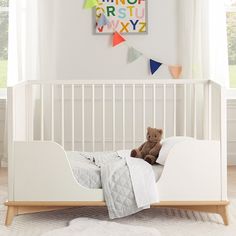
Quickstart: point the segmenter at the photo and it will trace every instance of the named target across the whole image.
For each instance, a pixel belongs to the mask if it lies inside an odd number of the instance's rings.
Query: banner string
[[[128,43],[126,38],[120,33],[116,31],[116,30],[109,20],[107,18],[104,13],[101,13],[96,22],[96,31],[97,29],[99,32],[99,28],[101,28],[102,31],[104,26],[108,25],[110,26],[113,32],[112,33],[113,40],[116,32],[121,38],[121,41],[114,45],[113,43],[113,47],[119,44],[124,44],[127,46],[125,47],[132,48],[141,54],[131,62],[133,62],[140,57],[143,57],[149,60],[151,72],[153,74],[158,70],[160,66],[158,66],[156,70],[154,72],[152,71],[153,63],[164,65],[168,67],[171,74],[174,78],[178,78],[180,76],[182,69],[183,68],[179,65],[170,65],[166,63],[164,63],[160,61],[149,57],[141,51],[132,46]],[[86,0],[85,5],[86,7],[84,8],[91,8],[95,7],[99,5],[97,0]],[[99,22],[99,20],[101,21],[103,22]],[[99,27],[99,24],[100,25],[102,26]]]

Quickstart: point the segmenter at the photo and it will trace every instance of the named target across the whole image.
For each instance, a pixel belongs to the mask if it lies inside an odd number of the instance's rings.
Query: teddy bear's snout
[[[156,140],[156,138],[154,136],[150,135],[148,135],[148,141],[153,142],[157,141]]]

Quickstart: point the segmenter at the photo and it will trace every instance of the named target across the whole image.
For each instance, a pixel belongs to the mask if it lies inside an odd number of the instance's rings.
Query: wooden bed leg
[[[225,225],[228,225],[229,223],[228,208],[228,206],[227,205],[223,205],[221,206],[217,206],[217,212],[220,216],[221,215],[222,218]]]
[[[13,206],[8,206],[7,209],[7,213],[5,221],[5,225],[8,226],[10,226],[12,222],[15,215],[17,215],[17,207]]]

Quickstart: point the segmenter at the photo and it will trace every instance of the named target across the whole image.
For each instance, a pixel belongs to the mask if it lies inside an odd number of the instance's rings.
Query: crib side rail
[[[197,80],[119,80],[110,81],[81,80],[74,81],[30,81],[25,85],[27,98],[26,101],[27,110],[26,115],[27,121],[26,134],[27,136],[25,140],[55,141],[61,145],[67,150],[87,150],[92,151],[99,150],[109,150],[129,148],[139,145],[145,139],[146,131],[146,127],[150,126],[163,128],[165,137],[178,135],[182,136],[192,136],[201,139],[212,139],[212,134],[211,89],[209,81]],[[203,103],[207,104],[206,108],[203,112]]]

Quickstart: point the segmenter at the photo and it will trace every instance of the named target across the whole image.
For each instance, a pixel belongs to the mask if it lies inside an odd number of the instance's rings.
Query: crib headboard
[[[95,80],[55,81],[28,81],[8,89],[9,140],[9,142],[15,141],[49,140],[57,142],[67,150],[98,151],[134,148],[145,140],[147,126],[163,128],[165,137],[174,136],[191,136],[200,139],[214,139],[219,140],[226,135],[225,106],[223,89],[215,83],[207,80],[154,80],[124,80],[100,81]]]

